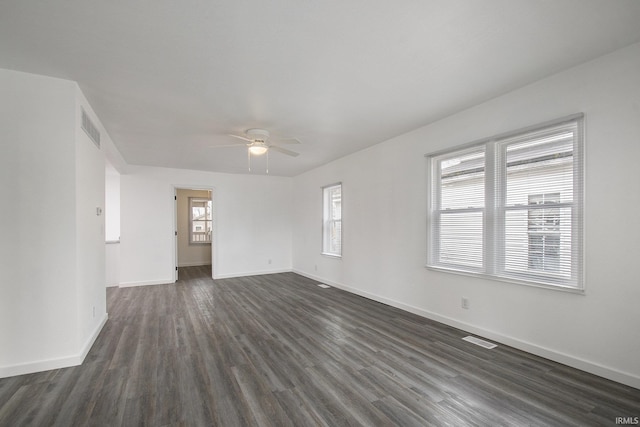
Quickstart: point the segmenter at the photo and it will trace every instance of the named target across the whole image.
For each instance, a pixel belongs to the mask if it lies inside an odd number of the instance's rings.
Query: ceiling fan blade
[[[206,147],[209,148],[221,148],[236,147],[240,147],[245,144],[239,145],[241,144],[237,143],[235,144],[215,145],[211,145]]]
[[[295,157],[299,155],[299,153],[295,152],[282,148],[278,146],[271,145],[269,148],[273,150],[277,151],[290,156]]]
[[[301,141],[298,139],[293,137],[289,138],[285,138],[275,137],[273,139],[277,140],[279,142],[277,143],[288,144],[301,144]]]
[[[254,141],[250,139],[239,135],[229,134],[228,135],[228,136],[240,139],[251,143],[254,142]]]

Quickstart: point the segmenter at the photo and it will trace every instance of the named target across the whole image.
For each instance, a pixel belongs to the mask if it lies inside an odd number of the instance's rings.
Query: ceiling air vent
[[[82,120],[81,127],[87,134],[96,145],[100,149],[100,133],[97,128],[94,124],[90,119],[87,113],[82,109]]]

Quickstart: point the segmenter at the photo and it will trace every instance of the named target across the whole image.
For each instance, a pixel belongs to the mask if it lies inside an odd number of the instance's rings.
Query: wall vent
[[[471,336],[468,336],[461,339],[471,343],[478,345],[487,349],[492,349],[496,347],[497,347],[497,345],[487,341]]]
[[[86,112],[82,108],[82,114],[81,127],[95,144],[100,149],[100,133],[95,125],[91,120]]]

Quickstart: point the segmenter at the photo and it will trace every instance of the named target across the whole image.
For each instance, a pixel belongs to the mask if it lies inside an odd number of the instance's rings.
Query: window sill
[[[579,295],[585,295],[585,288],[577,288],[564,285],[554,285],[531,281],[519,280],[514,278],[489,275],[488,274],[472,272],[450,268],[435,266],[425,265],[425,268],[429,270],[460,275],[507,283],[519,285],[539,288],[568,293]]]
[[[340,259],[342,258],[342,255],[333,254],[329,253],[324,253],[324,251],[321,255],[329,258]]]

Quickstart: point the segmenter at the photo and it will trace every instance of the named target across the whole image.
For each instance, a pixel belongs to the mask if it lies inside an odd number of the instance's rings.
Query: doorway
[[[175,229],[176,267],[175,280],[178,280],[182,268],[207,266],[211,269],[211,276],[213,272],[213,206],[212,189],[175,188]]]

